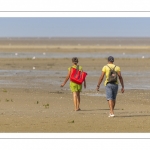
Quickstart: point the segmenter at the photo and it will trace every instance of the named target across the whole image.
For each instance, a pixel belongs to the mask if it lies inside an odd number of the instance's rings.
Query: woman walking
[[[82,84],[78,84],[71,81],[70,82],[70,90],[72,91],[73,95],[74,106],[74,110],[77,111],[81,110],[80,107],[80,101],[81,101],[80,97],[80,93],[82,89]],[[78,65],[78,59],[77,57],[73,57],[72,60],[73,66],[68,68],[68,75],[67,75],[65,80],[63,84],[61,84],[61,88],[62,87],[66,84],[70,77],[70,74],[71,68],[75,68],[79,67],[77,68],[81,71],[83,71],[82,66]],[[84,79],[84,88],[86,88],[86,82]]]

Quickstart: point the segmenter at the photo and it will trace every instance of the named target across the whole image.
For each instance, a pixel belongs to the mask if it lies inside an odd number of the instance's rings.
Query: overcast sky
[[[0,37],[150,37],[150,18],[122,18],[112,18],[87,18],[89,17],[81,18],[62,18],[64,17],[56,18],[58,17],[50,18],[38,18],[40,17],[32,18],[7,18],[3,17],[5,18],[0,18]]]

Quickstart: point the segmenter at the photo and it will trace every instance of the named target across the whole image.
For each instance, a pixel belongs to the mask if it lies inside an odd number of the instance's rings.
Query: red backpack
[[[74,82],[78,84],[82,84],[82,83],[85,79],[87,75],[87,73],[79,70],[79,66],[78,66],[75,68],[71,67],[70,72],[70,81]]]

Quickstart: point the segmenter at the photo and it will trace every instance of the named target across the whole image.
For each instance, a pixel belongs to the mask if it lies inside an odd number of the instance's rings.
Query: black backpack
[[[113,83],[117,82],[117,72],[115,70],[116,65],[112,70],[108,65],[107,65],[110,69],[108,79],[108,83]]]

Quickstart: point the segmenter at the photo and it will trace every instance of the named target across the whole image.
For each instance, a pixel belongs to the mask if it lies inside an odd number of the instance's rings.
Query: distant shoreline
[[[137,46],[141,45],[146,46],[146,45],[150,45],[150,37],[0,37],[0,45],[13,45],[17,44],[28,45],[40,45],[38,44],[47,45],[79,45],[77,46],[84,45],[94,45],[98,46],[105,45],[116,45],[120,46],[127,45],[137,45]]]
[[[19,37],[15,36],[17,37],[0,37],[0,39],[121,39],[119,38],[124,39],[150,39],[150,37],[145,37],[143,36],[139,37],[141,36],[137,37],[129,37],[123,36],[125,37],[121,36],[118,36],[114,37],[116,36],[104,37],[91,37],[93,36],[89,37],[91,36],[83,37],[72,37],[68,36],[64,37],[66,36],[62,37],[63,36],[57,37],[48,37],[40,36],[42,37],[39,36],[35,37],[31,37],[23,36],[25,37],[21,36],[23,37]]]

